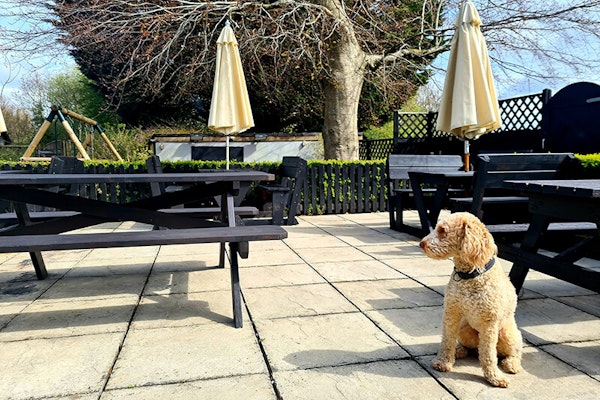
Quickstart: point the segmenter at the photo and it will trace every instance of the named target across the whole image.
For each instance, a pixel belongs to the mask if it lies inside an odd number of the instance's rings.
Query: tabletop
[[[600,198],[600,179],[589,179],[585,180],[509,180],[505,181],[507,187],[520,190],[531,193],[550,194],[583,198]]]
[[[190,173],[167,173],[153,174],[145,173],[123,174],[107,174],[107,173],[95,174],[0,174],[0,185],[45,185],[91,183],[139,183],[170,182],[177,183],[214,182],[218,181],[222,182],[259,181],[270,181],[274,180],[274,175],[266,172],[251,170],[210,170]]]

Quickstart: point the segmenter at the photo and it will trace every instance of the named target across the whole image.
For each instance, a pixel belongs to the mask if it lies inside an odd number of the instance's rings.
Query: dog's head
[[[420,246],[426,255],[433,259],[443,259],[454,258],[455,262],[475,266],[484,266],[497,252],[497,247],[492,236],[484,225],[478,218],[471,214],[466,212],[452,213],[448,218],[438,223],[435,230],[421,240]]]

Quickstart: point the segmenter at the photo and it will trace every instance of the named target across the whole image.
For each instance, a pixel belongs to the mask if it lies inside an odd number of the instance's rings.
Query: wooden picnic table
[[[230,255],[234,322],[236,327],[242,327],[241,301],[237,254],[246,259],[248,255],[248,242],[256,240],[277,240],[287,237],[286,231],[278,226],[237,226],[234,211],[234,199],[242,183],[274,180],[273,174],[250,170],[220,170],[189,173],[127,174],[0,174],[0,199],[12,202],[20,224],[0,229],[0,253],[29,251],[38,279],[45,279],[48,275],[41,251],[75,249],[199,243],[230,243]],[[116,203],[83,197],[64,191],[50,191],[46,189],[59,185],[104,184],[142,184],[163,183],[186,186],[183,190],[164,193],[143,199]],[[190,203],[217,196],[221,197],[221,220],[211,220],[184,214],[169,213],[168,209],[173,206]],[[164,230],[134,231],[105,233],[74,233],[70,231],[112,221],[134,221],[168,229]],[[33,223],[28,210],[28,203],[58,209],[56,217]],[[69,235],[59,235],[68,231]]]
[[[514,261],[509,277],[519,293],[530,268],[596,292],[600,292],[600,270],[589,268],[576,264],[577,261],[587,256],[600,245],[600,180],[508,180],[504,183],[509,187],[519,190],[529,197],[529,210],[532,215],[531,221],[519,248],[507,247],[503,256]],[[595,224],[595,229],[585,235],[579,235],[574,232],[571,236],[578,239],[555,256],[550,256],[539,252],[541,240],[548,231],[551,221],[568,221]]]
[[[429,234],[435,227],[441,210],[448,200],[451,188],[461,188],[468,191],[472,182],[474,174],[472,171],[453,171],[441,170],[437,171],[433,170],[426,171],[420,170],[413,170],[408,172],[414,196],[414,201],[419,215],[421,226],[420,232],[422,236]],[[422,187],[424,186],[435,189],[431,197],[431,201],[426,201]]]

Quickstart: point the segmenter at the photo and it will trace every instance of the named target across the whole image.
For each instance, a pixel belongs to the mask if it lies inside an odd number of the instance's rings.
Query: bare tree
[[[216,39],[226,18],[232,21],[239,41],[245,69],[251,71],[251,78],[266,85],[270,79],[317,81],[323,95],[323,134],[326,158],[356,159],[358,155],[358,106],[365,79],[375,79],[382,93],[391,98],[402,97],[402,91],[414,91],[417,85],[426,81],[428,65],[435,56],[448,50],[449,39],[453,33],[453,21],[459,1],[430,0],[412,1],[367,0],[344,1],[336,0],[205,1],[179,0],[92,0],[86,1],[0,0],[0,4],[18,2],[22,8],[3,7],[1,13],[11,13],[52,22],[52,26],[32,23],[25,29],[2,27],[0,34],[10,38],[8,49],[38,53],[46,49],[48,38],[56,38],[71,51],[81,66],[87,57],[102,68],[83,65],[82,72],[99,83],[109,86],[116,97],[129,93],[151,98],[167,91],[174,102],[196,84],[211,84]],[[519,72],[532,76],[551,76],[560,64],[575,69],[599,64],[595,53],[573,52],[575,41],[596,45],[600,36],[600,0],[547,1],[543,0],[490,0],[477,3],[491,55],[506,73]]]

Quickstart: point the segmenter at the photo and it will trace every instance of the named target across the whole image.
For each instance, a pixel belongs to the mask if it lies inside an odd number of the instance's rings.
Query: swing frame
[[[78,151],[77,158],[87,160],[91,159],[86,150],[88,146],[92,141],[93,131],[97,131],[114,156],[119,161],[123,161],[118,152],[112,144],[97,122],[89,118],[57,105],[51,105],[51,111],[38,131],[30,144],[21,158],[21,161],[50,161],[51,157],[35,157],[32,155],[54,120],[57,118],[62,124],[70,139],[74,144]],[[65,115],[92,126],[93,130],[87,134],[84,143],[82,144],[65,117]]]

